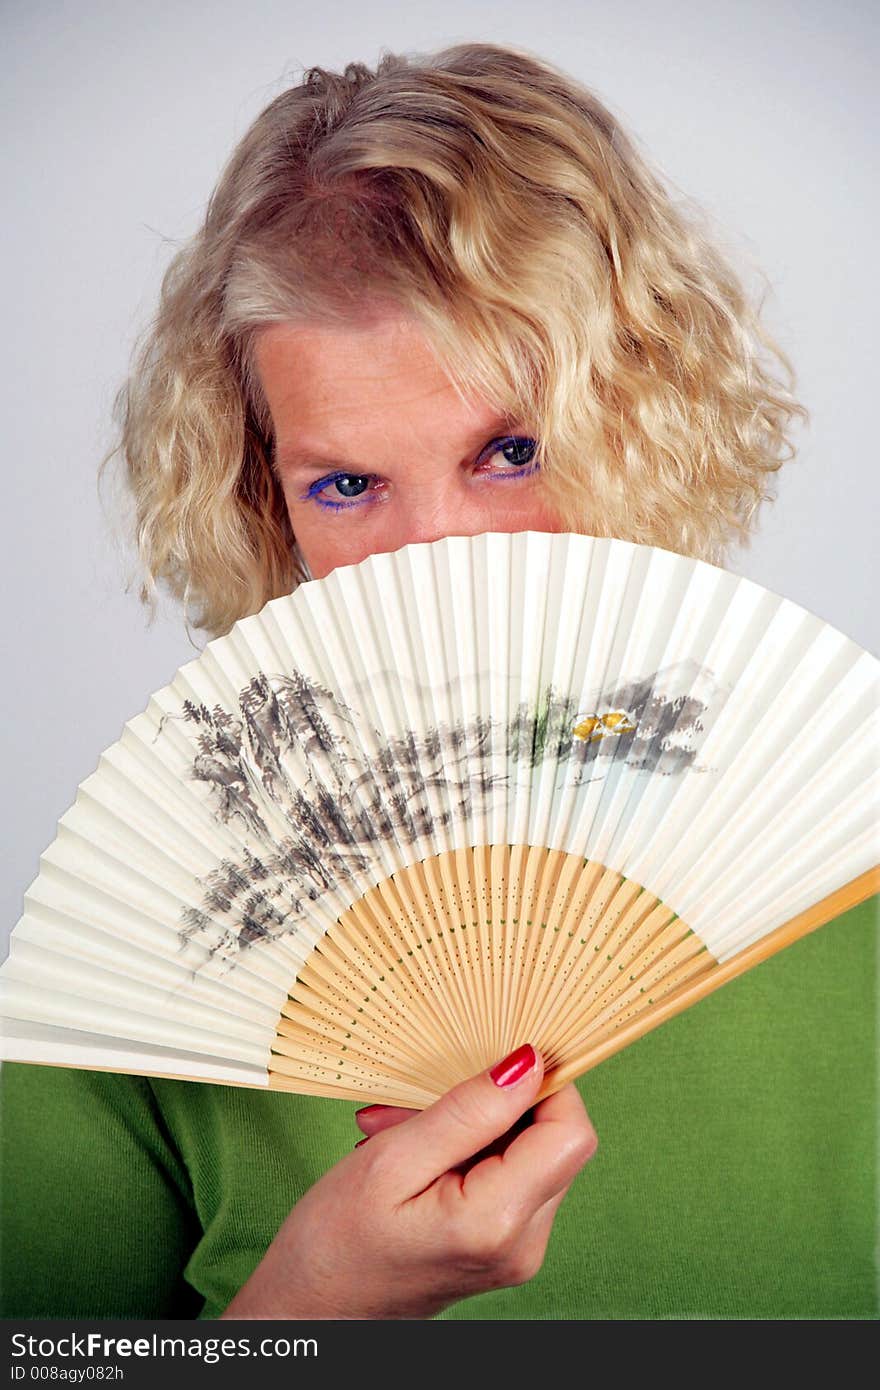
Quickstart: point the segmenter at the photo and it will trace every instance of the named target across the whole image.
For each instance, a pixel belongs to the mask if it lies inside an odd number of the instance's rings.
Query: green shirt
[[[869,1319],[877,1316],[876,1069],[875,1015],[877,899],[798,942],[590,1072],[578,1083],[600,1138],[600,1150],[575,1181],[557,1216],[543,1269],[528,1284],[462,1301],[440,1315],[445,1318],[586,1319]],[[7,1063],[2,1072],[2,1314],[11,1317],[215,1318],[256,1266],[292,1204],[359,1139],[350,1103],[227,1087]]]

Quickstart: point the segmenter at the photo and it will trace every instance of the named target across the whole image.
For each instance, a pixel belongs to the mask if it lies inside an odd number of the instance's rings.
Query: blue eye
[[[534,438],[511,436],[492,441],[486,448],[477,460],[476,471],[493,480],[505,480],[530,476],[538,470],[538,464],[533,461],[538,445]],[[506,469],[498,469],[492,462],[497,459],[501,460],[509,465]]]
[[[368,475],[359,475],[341,474],[328,481],[327,487],[331,482],[338,490],[341,497],[350,498],[358,496],[368,488],[370,479]]]
[[[348,498],[355,499],[368,491],[373,475],[356,475],[345,473],[336,473],[312,483],[300,500],[302,501],[313,500],[321,507],[336,510],[346,510],[362,504],[356,501],[335,500],[321,495],[328,489],[334,486],[337,490],[337,497],[341,499]]]
[[[493,451],[503,453],[506,461],[519,469],[531,463],[537,448],[537,442],[531,438],[512,437],[497,442],[492,447]],[[513,456],[508,455],[507,450],[513,450]]]
[[[532,438],[512,436],[492,441],[481,454],[476,465],[480,473],[505,479],[529,476],[536,472],[538,465],[533,462],[538,443]],[[338,472],[313,482],[300,500],[313,500],[321,507],[338,511],[365,505],[359,499],[368,494],[372,483],[377,480],[374,474],[360,475]],[[498,453],[510,467],[501,471],[484,466]],[[334,495],[324,496],[331,489],[337,489]]]

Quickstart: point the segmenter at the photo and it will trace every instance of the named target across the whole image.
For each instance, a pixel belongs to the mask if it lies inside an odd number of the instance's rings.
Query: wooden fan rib
[[[610,956],[601,946],[598,958],[588,942],[582,980],[576,968],[573,979],[566,979],[561,1011],[554,1017],[554,1024],[561,1036],[592,1023],[606,1004],[631,986],[634,997],[650,988],[650,984],[670,968],[669,956],[681,943],[692,935],[686,924],[675,918],[668,908],[660,903],[624,944],[625,948],[620,957]],[[621,971],[628,971],[626,980],[621,979]]]
[[[443,1065],[436,1060],[450,1054],[444,1052],[438,1053],[430,1038],[407,1027],[407,1013],[402,1009],[395,1015],[370,1009],[366,1003],[359,1004],[346,995],[330,1004],[304,987],[301,992],[302,1003],[298,1005],[288,1000],[277,1026],[277,1037],[298,1036],[303,1028],[316,1030],[343,1041],[343,1050],[352,1052],[360,1050],[373,1057],[381,1055],[390,1060],[388,1064],[438,1070]],[[457,1059],[460,1050],[456,1046],[451,1055]],[[285,1045],[277,1044],[285,1053],[289,1050]]]
[[[819,927],[843,914],[880,891],[880,866],[876,866],[841,887],[708,973],[683,984],[645,1014],[619,1029],[603,1042],[566,1061],[546,1079],[540,1095],[548,1095],[569,1081],[591,1069],[607,1058],[732,980]]]
[[[543,965],[540,972],[540,987],[530,989],[535,1009],[540,1010],[545,1006],[547,994],[552,993],[555,978],[566,954],[567,936],[562,935],[562,924],[574,902],[579,899],[578,885],[584,876],[584,865],[575,855],[567,855],[558,863],[553,883],[542,903],[539,918],[545,933],[540,943],[543,954]],[[610,889],[609,903],[617,903],[623,884],[607,879],[606,884]]]
[[[518,1044],[512,1041],[517,1018],[516,1006],[521,978],[517,964],[521,959],[524,951],[526,906],[531,901],[535,879],[539,871],[539,853],[521,843],[511,845],[507,867],[508,875],[505,909],[505,919],[510,929],[507,938],[507,955],[505,960],[500,1031],[504,1046],[511,1049]],[[540,854],[541,861],[547,852],[542,850]]]
[[[496,1059],[514,1046],[513,1034],[506,1031],[502,1021],[503,986],[506,972],[505,945],[509,927],[519,926],[521,919],[509,923],[506,916],[500,916],[499,909],[505,895],[502,884],[494,880],[494,873],[505,873],[509,864],[510,846],[481,848],[480,873],[482,883],[480,908],[487,910],[490,916],[480,915],[480,935],[484,974],[485,1006],[488,1019],[488,1043],[481,1055]],[[562,857],[545,850],[539,859],[539,875],[535,880],[540,902],[542,891],[545,895],[555,890],[562,864]]]
[[[501,958],[497,963],[493,954],[495,946],[488,934],[486,920],[481,920],[480,934],[481,950],[484,954],[484,978],[487,973],[491,984],[492,1016],[488,1017],[487,1004],[480,1005],[487,1013],[481,1031],[481,1058],[500,1058],[513,1047],[505,1020],[505,964]],[[504,846],[499,852],[489,851],[487,899],[489,918],[499,926],[501,942],[516,939],[516,931],[520,916],[510,910],[508,893],[506,904],[502,907],[502,896],[493,874],[510,872],[510,855],[515,852],[513,847]],[[480,903],[474,903],[475,916],[480,915]]]
[[[502,1057],[522,1042],[518,1009],[519,988],[526,971],[524,965],[528,940],[534,928],[528,925],[529,918],[533,920],[534,903],[541,877],[545,873],[550,852],[543,847],[533,847],[521,844],[499,846],[496,854],[497,872],[500,877],[493,891],[493,918],[497,924],[494,960],[498,984],[496,995],[499,1023],[496,1045],[497,1056]]]
[[[305,1025],[286,1019],[279,1026],[272,1048],[273,1058],[283,1057],[293,1064],[310,1059],[331,1071],[343,1070],[348,1074],[369,1073],[371,1077],[387,1078],[403,1085],[420,1085],[436,1094],[454,1084],[467,1060],[451,1054],[443,1054],[439,1061],[435,1054],[429,1057],[427,1065],[422,1061],[407,1054],[402,1050],[390,1054],[386,1039],[379,1039],[377,1047],[370,1047],[366,1041],[353,1034],[337,1034],[335,1038],[320,1032],[312,1019]]]
[[[379,995],[378,986],[365,986],[356,979],[347,986],[336,971],[328,968],[327,979],[322,979],[313,960],[309,977],[298,979],[291,988],[289,1000],[282,1008],[282,1018],[298,1018],[303,1008],[333,1024],[368,1037],[383,1040],[386,1050],[394,1038],[400,1053],[413,1052],[417,1056],[424,1041],[412,1028],[404,1004],[392,996]]]
[[[483,844],[456,850],[457,870],[469,877],[474,906],[474,918],[476,925],[474,939],[478,945],[477,960],[478,969],[477,980],[480,992],[478,1016],[481,1026],[480,1048],[483,1055],[495,1055],[497,1023],[493,1013],[494,978],[491,935],[492,917],[491,853],[489,845]]]
[[[493,995],[493,1016],[496,1021],[496,1033],[493,1041],[499,1058],[504,1056],[509,1050],[504,1030],[504,1007],[507,999],[509,980],[509,958],[510,944],[516,928],[507,913],[508,891],[510,876],[511,846],[501,843],[491,845],[490,858],[491,913],[493,922],[497,923],[492,961]]]
[[[347,1081],[336,1082],[334,1073],[319,1081],[298,1076],[295,1068],[287,1068],[285,1059],[278,1058],[278,1065],[269,1070],[269,1089],[362,1103],[369,1099],[372,1103],[384,1104],[417,1110],[424,1109],[437,1098],[431,1093],[414,1087],[398,1088],[383,1084],[381,1078],[374,1087],[367,1089]]]
[[[270,1066],[278,1066],[281,1058],[291,1067],[301,1068],[304,1074],[313,1074],[318,1070],[341,1079],[341,1073],[351,1079],[357,1077],[365,1086],[372,1084],[378,1079],[405,1084],[417,1084],[422,1078],[419,1068],[408,1059],[404,1062],[389,1056],[386,1048],[379,1046],[373,1050],[362,1042],[360,1048],[351,1044],[334,1047],[311,1028],[298,1028],[287,1020],[282,1031],[280,1027],[272,1045]]]
[[[399,964],[412,985],[413,993],[417,998],[423,996],[427,984],[430,1001],[428,1025],[437,1028],[441,1034],[447,1030],[454,1032],[455,1010],[444,986],[443,963],[431,948],[436,934],[432,928],[430,939],[424,929],[424,918],[408,887],[416,866],[409,866],[397,872],[393,880],[378,884],[364,900],[354,906],[342,929],[347,929],[350,920],[353,938],[361,928],[358,919],[363,910],[369,909],[375,929],[385,941],[388,954]]]
[[[550,884],[555,883],[558,872],[560,851],[545,850],[535,895],[528,909],[523,905],[523,954],[516,999],[517,1027],[527,1028],[531,1014],[537,1006],[532,993],[532,982],[539,973],[539,957],[542,949],[540,932],[542,923],[546,927],[545,907]],[[592,861],[575,859],[590,877],[585,882],[585,910],[594,922],[600,917],[620,882],[620,876],[598,865],[595,874],[591,868]]]
[[[457,879],[452,875],[449,861],[446,856],[438,855],[421,863],[418,868],[425,881],[438,921],[445,910],[449,915],[449,931],[455,938],[455,949],[452,955],[452,969],[455,980],[455,996],[462,1010],[457,1031],[467,1034],[469,1042],[480,1036],[479,1011],[471,989],[475,973],[471,952],[471,935],[465,923],[474,921]]]
[[[630,936],[627,960],[634,959],[640,944],[638,934],[630,935],[630,928],[644,915],[644,904],[651,901],[637,886],[620,879],[619,875],[610,875],[600,866],[585,866],[581,860],[572,860],[565,875],[560,875],[561,863],[551,864],[550,873],[543,874],[544,902],[548,901],[547,895],[551,886],[555,888],[555,898],[550,898],[550,904],[561,904],[569,914],[584,903],[583,880],[589,879],[602,890],[592,905],[592,916],[596,916],[597,906],[605,905],[594,925],[594,931],[598,931],[600,941],[606,941],[614,930],[621,941]],[[383,1033],[390,1034],[400,1025],[402,1005],[405,1010],[407,1001],[396,999],[395,1016],[389,1017],[387,1011],[371,1019],[359,1020],[361,1027],[370,1029],[371,1037],[366,1045],[369,1056],[374,1057]],[[508,866],[511,847],[507,847],[504,855],[495,855],[496,871],[488,887],[493,905],[510,900],[510,884],[504,882],[504,874],[498,875],[497,865]],[[499,1042],[484,1039],[476,1048],[471,1065],[463,1074],[467,1074],[493,1059],[495,1051],[508,1042],[515,1046],[512,1035],[505,1038],[502,1027]],[[686,932],[687,928],[680,924],[672,941],[665,937],[653,942],[646,960],[632,969],[644,969],[648,963]],[[345,1007],[342,995],[332,995],[333,1018],[329,1025],[334,1030],[353,1021],[341,1018]],[[570,952],[559,954],[557,977],[571,967]],[[609,1003],[607,999],[597,998],[601,990],[594,988],[592,1013],[596,1014]],[[493,940],[496,954],[505,950],[505,926]],[[661,909],[660,913],[648,914],[648,920],[655,924],[664,916],[670,917],[668,909]],[[429,862],[417,865],[417,872],[423,879],[427,868],[433,870],[438,864]],[[546,871],[549,852],[543,849],[538,856]],[[466,896],[478,892],[469,881],[464,890]],[[613,965],[604,967],[607,976],[617,976]],[[399,892],[405,876],[398,872],[396,883]],[[522,847],[519,854],[528,856],[531,852],[528,847]],[[578,882],[581,888],[580,894],[571,890]],[[359,923],[358,930],[375,930]],[[598,968],[591,963],[591,973],[594,977]],[[415,1065],[419,1053],[416,1049],[412,1060]],[[358,955],[356,940],[351,948]],[[438,856],[439,863],[443,864],[443,856]],[[436,1053],[431,1060],[436,1066]],[[433,1051],[433,1045],[429,1045],[428,1052]],[[490,942],[487,949],[493,950]],[[583,1001],[582,988],[579,993]]]
[[[595,927],[592,938],[583,938],[578,931],[579,924],[576,918],[572,920],[571,908],[565,906],[554,929],[558,959],[556,963],[556,973],[571,963],[571,957],[579,954],[582,942],[586,948],[592,943],[592,964],[601,961],[603,953],[610,958],[617,958],[638,921],[652,910],[657,901],[639,885],[623,878],[610,898]]]
[[[449,915],[449,905],[442,902],[435,905],[427,886],[422,863],[417,862],[396,873],[393,885],[381,885],[377,890],[386,905],[385,929],[393,944],[401,929],[405,938],[399,949],[406,962],[411,962],[416,997],[420,998],[428,975],[433,984],[432,1001],[435,1006],[422,1025],[433,1030],[439,1046],[446,1040],[457,1049],[460,1045],[460,1003],[459,982],[463,972],[452,963],[467,946],[465,931],[459,929]]]
[[[386,962],[383,972],[399,975],[402,988],[408,988],[409,997],[405,1013],[412,1046],[423,1051],[430,1041],[438,1053],[450,1045],[457,1049],[459,1044],[454,996],[443,985],[448,976],[444,969],[449,951],[439,945],[455,934],[451,922],[445,931],[436,923],[428,931],[422,930],[423,916],[409,889],[416,865],[396,875],[393,884],[377,885],[366,899],[355,905],[337,929],[355,942],[364,928],[362,914],[367,910],[374,929],[384,943]],[[388,992],[387,983],[379,993]]]
[[[657,904],[653,895],[645,893],[646,907],[656,904],[626,937],[620,935],[620,930],[601,930],[586,940],[583,977],[577,981],[584,992],[581,1001],[591,1004],[606,993],[610,985],[619,979],[620,972],[628,967],[633,971],[644,972],[656,960],[662,957],[690,933],[690,928],[678,919],[665,904]]]
[[[289,1012],[278,1023],[273,1046],[280,1054],[292,1058],[297,1054],[292,1044],[300,1040],[315,1048],[323,1047],[325,1051],[349,1053],[352,1058],[375,1064],[376,1057],[388,1055],[387,1038],[362,1024],[357,1030],[331,1020],[316,1010],[303,1008],[294,1013]],[[388,1061],[390,1066],[417,1066],[418,1062],[402,1049]]]
[[[558,1033],[558,1050],[566,1055],[583,1047],[586,1039],[598,1041],[614,1033],[628,1019],[649,1013],[656,1003],[686,981],[711,973],[717,966],[716,960],[697,936],[689,933],[632,982],[612,982],[606,990],[598,996],[580,1018],[570,1018],[568,1028]]]
[[[644,969],[650,959],[672,946],[689,930],[683,923],[667,935],[667,924],[674,914],[651,894],[624,879],[589,935],[584,936],[582,926],[568,914],[557,927],[557,940],[564,943],[552,983],[534,1020],[534,1027],[544,1029],[550,1017],[562,1029],[569,1013],[583,1014],[597,999],[605,996],[610,985],[617,983],[621,970],[638,968],[639,953],[648,953],[640,967]]]
[[[414,948],[407,948],[404,941],[390,939],[385,964],[370,963],[364,972],[331,942],[326,942],[312,956],[290,991],[292,999],[303,997],[303,990],[311,986],[327,1001],[321,1008],[356,1014],[347,1021],[357,1027],[371,1026],[388,1040],[396,1039],[401,1051],[414,1058],[430,1055],[441,1057],[449,1046],[459,1054],[461,1039],[450,1025],[448,1007],[444,1016],[437,1015],[438,992],[426,993],[424,975],[420,977],[414,967],[405,975],[396,974],[401,957],[392,953],[401,951],[406,962],[408,949],[421,961],[426,957],[431,968],[438,953],[433,936],[444,937],[442,932],[432,934],[427,943],[418,942],[412,933],[406,939],[414,940]],[[339,924],[349,939],[348,949],[357,953],[359,940],[367,933],[370,940],[378,928],[376,913],[382,909],[377,899],[371,908],[356,904],[345,924]],[[391,975],[406,992],[406,998],[397,997]],[[382,930],[388,931],[387,919]]]
[[[587,906],[587,929],[574,938],[579,946],[582,936],[587,942],[587,950],[592,946],[593,955],[597,955],[605,946],[638,889],[618,874],[605,870],[596,885],[596,889]],[[534,961],[533,970],[544,982],[544,987],[533,991],[530,997],[529,1009],[523,1020],[523,1026],[528,1029],[536,1027],[538,1018],[546,1013],[549,1000],[559,994],[558,965],[569,937],[561,938],[561,922],[553,923],[548,919],[541,922],[542,935],[538,958]]]

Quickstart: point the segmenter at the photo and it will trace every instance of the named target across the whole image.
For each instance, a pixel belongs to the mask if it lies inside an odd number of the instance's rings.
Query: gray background
[[[5,0],[2,11],[5,322],[2,371],[5,467],[4,804],[0,939],[14,926],[41,853],[100,753],[193,652],[179,613],[168,603],[150,630],[135,593],[124,592],[131,561],[104,514],[94,483],[97,461],[113,439],[109,412],[136,333],[152,312],[162,272],[177,244],[194,232],[223,161],[260,109],[311,64],[375,63],[383,50],[423,51],[466,40],[509,42],[547,58],[594,88],[672,184],[707,208],[729,253],[752,284],[752,265],[764,268],[773,287],[765,318],[793,360],[812,421],[749,550],[730,553],[729,568],[799,602],[876,652],[880,644],[873,545],[878,507],[873,421],[878,380],[876,366],[878,194],[871,159],[876,150],[878,13],[866,3],[763,0],[614,0],[431,0],[348,0],[316,6],[303,0],[149,0],[85,0],[72,4]]]

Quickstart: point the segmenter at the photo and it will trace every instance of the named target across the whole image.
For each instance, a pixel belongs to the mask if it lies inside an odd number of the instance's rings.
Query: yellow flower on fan
[[[615,711],[587,717],[576,725],[573,731],[574,736],[589,742],[610,736],[634,732],[636,727],[627,713],[620,711]]]

